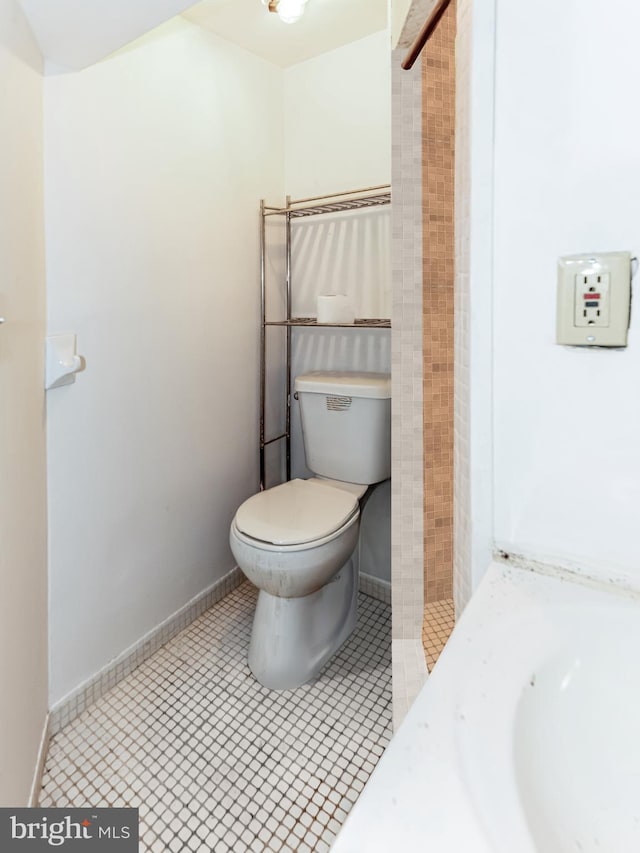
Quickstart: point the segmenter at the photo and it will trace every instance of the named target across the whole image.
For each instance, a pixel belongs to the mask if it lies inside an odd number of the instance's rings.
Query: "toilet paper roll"
[[[317,297],[317,322],[320,324],[349,324],[354,322],[355,317],[355,313],[352,301],[346,294],[322,294]]]

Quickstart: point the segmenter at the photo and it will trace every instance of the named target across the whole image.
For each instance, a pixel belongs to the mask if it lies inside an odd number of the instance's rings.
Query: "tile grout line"
[[[433,669],[455,625],[455,619],[453,599],[449,598],[427,603],[424,607],[424,619],[422,637],[422,643],[429,672]]]
[[[240,569],[236,567],[193,599],[97,673],[52,707],[49,713],[49,735],[53,736],[72,721],[89,706],[131,673],[136,668],[197,619],[214,604],[233,592],[245,579]],[[391,586],[389,582],[361,572],[358,588],[369,596],[387,604],[391,604]]]
[[[39,805],[140,805],[143,851],[214,850],[218,853],[252,853],[263,850],[320,853],[328,849],[387,744],[391,731],[390,606],[361,592],[359,627],[316,680],[294,691],[267,691],[249,674],[246,657],[256,592],[247,582],[220,601],[51,739]]]

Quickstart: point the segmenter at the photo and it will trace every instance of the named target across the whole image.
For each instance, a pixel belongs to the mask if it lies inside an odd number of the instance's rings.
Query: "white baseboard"
[[[220,600],[243,582],[244,576],[237,567],[201,593],[113,660],[97,673],[64,697],[51,708],[49,719],[49,737],[53,736],[109,690],[126,677],[136,668],[215,603]],[[359,586],[362,592],[387,604],[391,604],[391,583],[361,572]]]
[[[363,593],[390,605],[391,603],[391,583],[371,575],[360,572],[359,590]]]
[[[201,615],[215,603],[224,597],[243,582],[245,578],[240,569],[236,567],[195,597],[171,616],[110,662],[93,676],[64,697],[50,709],[50,737],[54,736],[88,707],[126,677],[137,667]]]

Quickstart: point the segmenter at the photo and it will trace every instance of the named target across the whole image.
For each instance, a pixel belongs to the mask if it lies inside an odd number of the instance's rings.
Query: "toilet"
[[[306,463],[315,476],[308,479],[295,479],[253,495],[238,508],[230,529],[230,547],[241,570],[259,590],[248,656],[249,667],[259,682],[271,689],[295,688],[312,679],[352,633],[357,621],[358,569],[358,546],[361,503],[371,486],[391,477],[391,385],[388,373],[312,372],[295,378],[294,387],[299,401]]]

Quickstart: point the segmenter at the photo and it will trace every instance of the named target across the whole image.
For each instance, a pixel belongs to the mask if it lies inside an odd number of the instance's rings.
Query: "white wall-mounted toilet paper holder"
[[[75,374],[85,369],[85,362],[84,358],[76,354],[76,335],[72,333],[49,336],[45,339],[46,347],[45,370],[45,389],[49,390],[70,384],[75,383]]]

